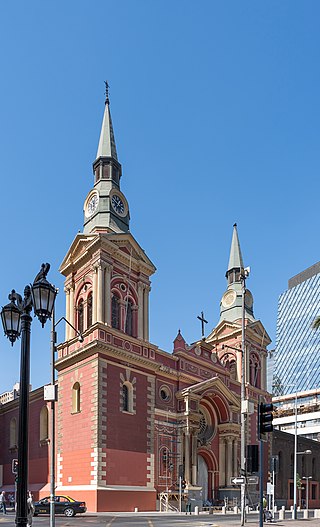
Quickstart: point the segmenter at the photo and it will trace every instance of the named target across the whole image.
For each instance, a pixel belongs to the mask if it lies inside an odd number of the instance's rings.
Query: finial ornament
[[[105,97],[106,95],[105,103],[108,104],[109,104],[109,85],[107,81],[103,81],[105,82]]]

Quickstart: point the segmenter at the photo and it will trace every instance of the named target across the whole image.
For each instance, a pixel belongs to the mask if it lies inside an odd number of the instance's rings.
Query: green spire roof
[[[97,159],[100,157],[110,157],[118,161],[114,135],[111,116],[109,104],[109,100],[108,95],[105,102],[105,108],[101,130],[100,138],[97,153]]]
[[[228,267],[228,271],[229,271],[236,268],[243,268],[244,266],[241,251],[240,246],[237,229],[237,225],[236,222],[233,226],[233,231],[231,247]]]

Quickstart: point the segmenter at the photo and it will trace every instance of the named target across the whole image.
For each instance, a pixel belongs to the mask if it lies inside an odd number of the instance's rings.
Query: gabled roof
[[[130,233],[100,233],[88,234],[78,233],[72,243],[63,261],[60,266],[60,272],[67,277],[70,271],[70,267],[76,266],[78,262],[87,257],[99,249],[99,245],[107,245],[109,254],[115,254],[115,252],[120,251],[123,259],[128,260],[130,259],[134,262],[144,265],[149,276],[156,271],[155,266],[135,239]]]
[[[241,335],[242,329],[242,325],[240,320],[234,322],[230,322],[226,320],[222,320],[211,332],[206,339],[209,342],[219,340],[224,337],[227,339],[234,338],[237,336]],[[245,327],[247,338],[254,340],[260,343],[261,346],[267,346],[271,343],[271,339],[263,325],[260,320],[257,320],[253,322],[248,322]]]
[[[181,390],[180,394],[183,396],[187,396],[189,394],[203,395],[208,389],[213,388],[218,392],[219,392],[225,397],[229,404],[233,406],[233,410],[240,410],[240,402],[239,397],[234,394],[223,382],[219,377],[215,376],[210,379],[197,383]]]

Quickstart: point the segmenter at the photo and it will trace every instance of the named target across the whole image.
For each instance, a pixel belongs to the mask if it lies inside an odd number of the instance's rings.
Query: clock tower
[[[118,160],[110,109],[108,86],[106,82],[106,94],[105,107],[96,159],[93,164],[94,182],[94,186],[87,196],[84,205],[84,233],[87,234],[95,232],[111,232],[120,233],[129,231],[129,210],[128,203],[120,188],[120,179],[122,174],[121,165]]]

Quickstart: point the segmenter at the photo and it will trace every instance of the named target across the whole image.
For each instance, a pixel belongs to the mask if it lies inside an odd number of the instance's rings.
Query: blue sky
[[[275,344],[277,301],[289,278],[319,260],[319,174],[320,170],[319,99],[320,6],[318,1],[219,1],[157,0],[33,1],[13,1],[0,4],[1,81],[0,86],[0,154],[2,230],[0,302],[3,306],[12,287],[21,292],[26,284],[32,281],[43,261],[51,262],[50,278],[60,290],[57,302],[57,318],[65,314],[63,281],[58,269],[76,233],[83,228],[83,202],[93,184],[92,167],[97,147],[104,105],[104,79],[109,80],[111,108],[119,159],[123,166],[122,189],[130,203],[131,231],[158,269],[152,281],[150,313],[150,339],[161,348],[169,352],[179,327],[189,343],[201,337],[201,326],[196,316],[203,310],[208,321],[207,333],[218,323],[220,299],[226,287],[225,272],[227,268],[233,223],[237,222],[244,263],[252,268],[247,284],[254,296],[255,317],[261,319]],[[34,387],[49,382],[50,338],[49,326],[44,329],[34,320],[31,339],[31,380]],[[19,379],[20,345],[12,347],[0,331],[0,393],[8,389]],[[62,341],[65,333],[60,326],[57,340]]]

